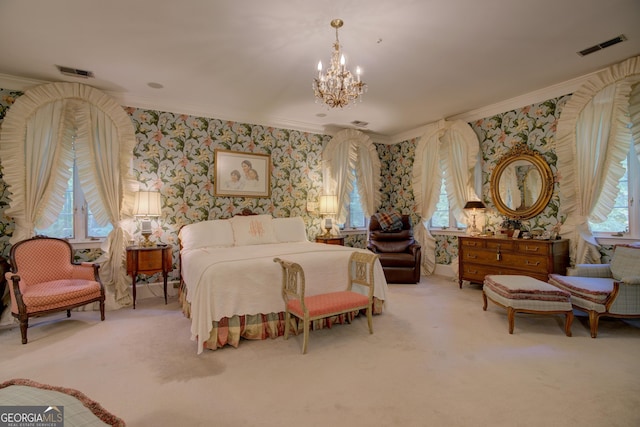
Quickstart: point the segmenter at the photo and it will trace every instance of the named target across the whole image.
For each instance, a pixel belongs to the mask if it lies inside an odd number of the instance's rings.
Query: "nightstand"
[[[163,276],[163,284],[165,304],[167,304],[167,284],[168,274],[172,269],[172,246],[165,245],[165,246],[144,247],[138,246],[131,246],[126,248],[127,254],[127,273],[132,276],[133,302],[133,307],[135,310],[136,298],[136,279],[138,274],[151,275],[162,271]]]
[[[340,245],[344,246],[344,236],[332,236],[334,235],[326,237],[324,236],[316,236],[315,241],[317,243],[321,243],[333,245]]]

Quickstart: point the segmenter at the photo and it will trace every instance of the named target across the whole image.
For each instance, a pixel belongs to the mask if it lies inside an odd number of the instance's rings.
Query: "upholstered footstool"
[[[566,315],[565,326],[565,332],[567,336],[571,337],[571,326],[573,319],[573,313],[570,298],[570,293],[546,283],[528,276],[514,275],[487,275],[484,280],[483,291],[483,310],[487,311],[487,298],[507,309],[509,333],[513,335],[515,312],[538,314],[562,314]]]

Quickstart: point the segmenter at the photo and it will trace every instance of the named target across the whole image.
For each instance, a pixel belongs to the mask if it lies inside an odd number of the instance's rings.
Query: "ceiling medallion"
[[[316,102],[322,103],[331,108],[344,107],[357,100],[361,101],[361,95],[367,90],[367,86],[360,78],[361,71],[359,67],[356,67],[356,77],[348,70],[346,69],[344,56],[341,52],[338,36],[338,29],[344,25],[342,19],[335,19],[331,21],[331,27],[335,28],[336,32],[336,38],[330,64],[330,66],[324,75],[322,71],[322,62],[318,62],[318,77],[314,78],[313,85]]]

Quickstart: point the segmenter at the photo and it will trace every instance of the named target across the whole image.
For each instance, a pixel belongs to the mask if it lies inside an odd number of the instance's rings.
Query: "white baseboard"
[[[433,274],[440,276],[448,277],[453,279],[456,276],[455,272],[451,266],[452,265],[436,264],[435,269]]]
[[[142,283],[136,283],[136,302],[142,299],[151,298],[164,298],[163,287],[163,282],[148,283],[150,284]],[[179,282],[176,281],[169,281],[167,287],[167,297],[175,297],[178,293],[178,289],[173,286]]]

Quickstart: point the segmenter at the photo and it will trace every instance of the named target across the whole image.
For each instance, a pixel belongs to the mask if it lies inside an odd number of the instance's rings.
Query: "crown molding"
[[[513,110],[529,105],[548,100],[557,97],[573,93],[578,89],[589,79],[594,75],[602,71],[602,69],[588,74],[563,82],[528,93],[493,104],[448,117],[445,120],[449,121],[462,120],[466,122],[470,122]],[[409,131],[394,135],[390,139],[392,143],[399,143],[414,138],[422,136],[431,124],[427,124]]]
[[[316,134],[332,136],[343,128],[328,126],[312,126],[308,123],[294,121],[282,118],[249,118],[245,113],[239,112],[213,113],[207,106],[184,104],[169,103],[157,99],[132,96],[126,93],[109,91],[104,91],[123,106],[164,111],[201,117],[211,117],[221,120],[254,124],[278,128],[296,130]],[[598,71],[496,103],[462,113],[447,117],[447,121],[463,120],[469,122],[488,117],[560,96],[573,93],[590,78],[603,70]],[[407,131],[390,136],[382,135],[356,128],[369,136],[374,142],[382,144],[393,144],[398,143],[422,136],[438,120]],[[0,74],[0,86],[7,89],[24,91],[34,86],[52,82]]]

